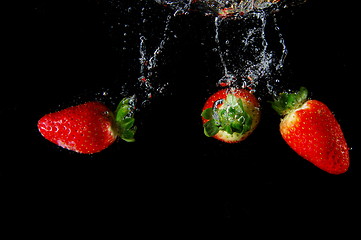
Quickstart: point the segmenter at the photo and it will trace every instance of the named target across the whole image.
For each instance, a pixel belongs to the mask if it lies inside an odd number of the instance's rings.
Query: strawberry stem
[[[128,142],[134,142],[135,140],[134,136],[136,131],[136,126],[134,126],[135,119],[134,118],[134,111],[135,107],[134,104],[135,100],[135,96],[131,96],[133,97],[123,98],[119,103],[115,112],[115,121],[117,126],[118,132],[118,136],[124,140]]]
[[[214,107],[205,109],[202,113],[202,117],[208,121],[203,125],[204,129],[204,132],[207,137],[211,137],[217,134],[220,130],[225,131],[229,134],[237,133],[241,134],[245,133],[251,129],[252,121],[252,117],[245,111],[244,106],[242,100],[231,94],[228,94],[225,100],[224,98],[221,108]]]
[[[305,87],[301,87],[299,91],[292,93],[280,93],[279,96],[274,98],[274,101],[270,101],[271,104],[273,109],[281,116],[285,116],[286,115],[290,112],[302,106],[308,99],[308,91]]]

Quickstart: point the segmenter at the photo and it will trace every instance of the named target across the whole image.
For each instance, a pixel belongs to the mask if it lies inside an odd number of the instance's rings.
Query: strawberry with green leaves
[[[204,132],[207,137],[213,137],[218,140],[228,143],[237,143],[247,138],[251,134],[258,124],[260,120],[260,106],[258,101],[255,96],[245,89],[231,88],[227,88],[219,91],[209,97],[205,104],[201,115],[202,117]]]
[[[281,93],[272,103],[273,108],[282,118],[280,125],[280,131],[283,138],[289,146],[301,156],[319,168],[331,174],[340,174],[347,171],[350,163],[349,156],[349,149],[340,126],[332,113],[326,105],[320,101],[308,99],[308,92],[306,88],[301,88],[299,92],[293,93]]]
[[[133,142],[136,129],[134,125],[134,107],[134,98],[124,98],[119,104],[114,114],[103,104],[99,102],[89,102],[79,105],[67,108],[57,112],[47,114],[38,121],[38,129],[42,136],[51,142],[56,144],[62,147],[79,153],[90,154],[96,153],[105,149],[113,143],[119,137],[128,142]]]

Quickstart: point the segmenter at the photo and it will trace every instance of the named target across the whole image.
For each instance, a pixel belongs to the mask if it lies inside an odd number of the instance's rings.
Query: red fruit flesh
[[[346,172],[349,167],[349,150],[341,128],[334,116],[327,106],[321,102],[316,100],[309,100],[296,110],[292,111],[283,118],[280,125],[280,131],[282,136],[289,146],[301,156],[312,163],[316,166],[325,171],[332,174],[340,174]]]
[[[64,148],[81,153],[90,154],[99,152],[105,149],[115,141],[117,136],[116,131],[113,130],[113,118],[112,114],[106,106],[98,102],[90,102],[75,106],[53,113],[48,114],[42,117],[38,122],[38,128],[41,134],[48,140]]]

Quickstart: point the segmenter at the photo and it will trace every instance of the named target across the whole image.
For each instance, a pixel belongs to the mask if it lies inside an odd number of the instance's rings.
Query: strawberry
[[[272,104],[273,109],[277,111],[283,118],[280,124],[280,131],[283,138],[292,149],[302,157],[312,163],[319,168],[331,174],[340,174],[347,171],[350,163],[349,156],[349,150],[341,128],[334,116],[327,106],[322,102],[315,100],[308,100],[308,93],[307,89],[302,87],[299,92],[293,93],[281,93]]]
[[[207,137],[214,137],[214,138],[227,143],[237,143],[247,138],[251,134],[258,124],[260,119],[260,106],[258,101],[253,94],[244,89],[227,88],[219,91],[209,97],[205,104],[201,115],[203,122],[204,132]]]
[[[135,131],[133,113],[132,98],[124,98],[119,104],[114,115],[104,104],[97,102],[89,102],[79,105],[67,108],[60,111],[48,114],[42,117],[38,122],[38,129],[44,138],[62,147],[79,153],[90,154],[99,152],[105,149],[112,144],[116,140],[118,136],[124,140],[130,142],[134,141],[134,135]]]

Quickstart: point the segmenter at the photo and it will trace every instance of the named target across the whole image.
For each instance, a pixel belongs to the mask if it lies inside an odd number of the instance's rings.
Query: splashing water
[[[129,73],[123,76],[126,80],[121,82],[128,87],[127,94],[134,95],[138,98],[139,106],[147,105],[153,96],[161,94],[167,90],[168,83],[160,83],[158,74],[159,66],[163,64],[164,49],[167,49],[167,45],[174,36],[172,26],[173,21],[180,12],[180,9],[170,11],[154,1],[141,0],[137,1],[109,0],[109,5],[110,25],[110,37],[118,41],[115,45],[122,45],[116,49],[121,55],[121,66]]]
[[[139,62],[140,60],[140,75],[142,75],[138,78],[140,85],[144,90],[147,97],[151,98],[153,93],[155,89],[154,89],[152,84],[153,78],[156,78],[157,72],[158,62],[158,58],[162,53],[162,52],[165,47],[167,41],[169,41],[170,37],[169,38],[170,23],[174,16],[170,14],[167,16],[162,36],[154,51],[148,54],[147,43],[147,38],[140,32],[140,43],[139,47],[140,55]],[[158,86],[158,92],[162,90],[166,86]]]
[[[247,88],[254,92],[259,84],[264,82],[267,89],[268,93],[273,95],[277,94],[274,86],[281,81],[277,78],[273,77],[282,71],[287,53],[287,48],[279,27],[276,18],[273,14],[277,8],[277,4],[283,1],[277,0],[240,0],[236,1],[210,0],[186,0],[180,1],[154,0],[158,3],[171,7],[174,11],[174,15],[178,13],[187,14],[193,10],[201,11],[207,16],[214,17],[214,37],[216,45],[215,50],[218,54],[223,75],[216,84],[222,87],[231,86]],[[273,43],[269,45],[270,39],[266,36],[269,31],[273,31],[273,37],[278,39],[272,39]],[[272,30],[268,25],[271,20]]]
[[[172,8],[177,9],[176,13],[187,13],[191,10],[197,10],[202,12],[206,15],[217,15],[221,17],[235,17],[242,16],[250,12],[267,8],[280,1],[281,0],[175,0],[171,1],[167,0],[154,0],[158,3],[172,7]]]
[[[232,20],[215,17],[215,39],[217,46],[216,51],[218,52],[224,75],[218,82],[219,87],[229,86],[246,87],[253,91],[261,82],[265,81],[267,86],[272,86],[273,78],[276,74],[282,70],[287,52],[287,48],[277,23],[276,18],[270,19],[268,13],[264,11],[259,11],[250,13],[240,21]],[[266,31],[275,31],[278,39],[273,41],[272,46],[267,38]],[[269,20],[273,20],[273,29],[270,29],[267,25]],[[275,91],[270,87],[267,88],[272,95]]]
[[[168,83],[159,83],[159,66],[164,63],[163,58],[171,40],[175,36],[173,27],[177,25],[177,16],[189,15],[195,11],[204,15],[210,21],[214,21],[214,35],[208,39],[215,42],[215,46],[213,50],[219,58],[219,67],[224,76],[214,80],[217,87],[238,87],[247,88],[254,92],[263,86],[270,95],[277,95],[277,86],[280,81],[278,76],[282,71],[287,53],[287,48],[279,26],[275,13],[284,1],[280,0],[245,0],[241,1],[205,0],[161,0],[147,1],[141,0],[132,3],[129,7],[124,7],[121,1],[119,3],[124,23],[123,32],[124,46],[122,50],[126,53],[130,49],[137,49],[139,58],[132,64],[138,66],[138,76],[129,84],[135,87],[135,94],[143,105],[151,101],[153,96],[166,93]],[[161,15],[154,14],[154,8],[161,11]],[[125,55],[134,56],[134,53]],[[129,67],[130,71],[135,68]]]
[[[156,2],[160,4],[169,6],[175,10],[174,15],[181,14],[187,14],[190,8],[191,8],[191,4],[195,2],[194,0],[177,0],[173,1],[165,0],[153,0]]]

